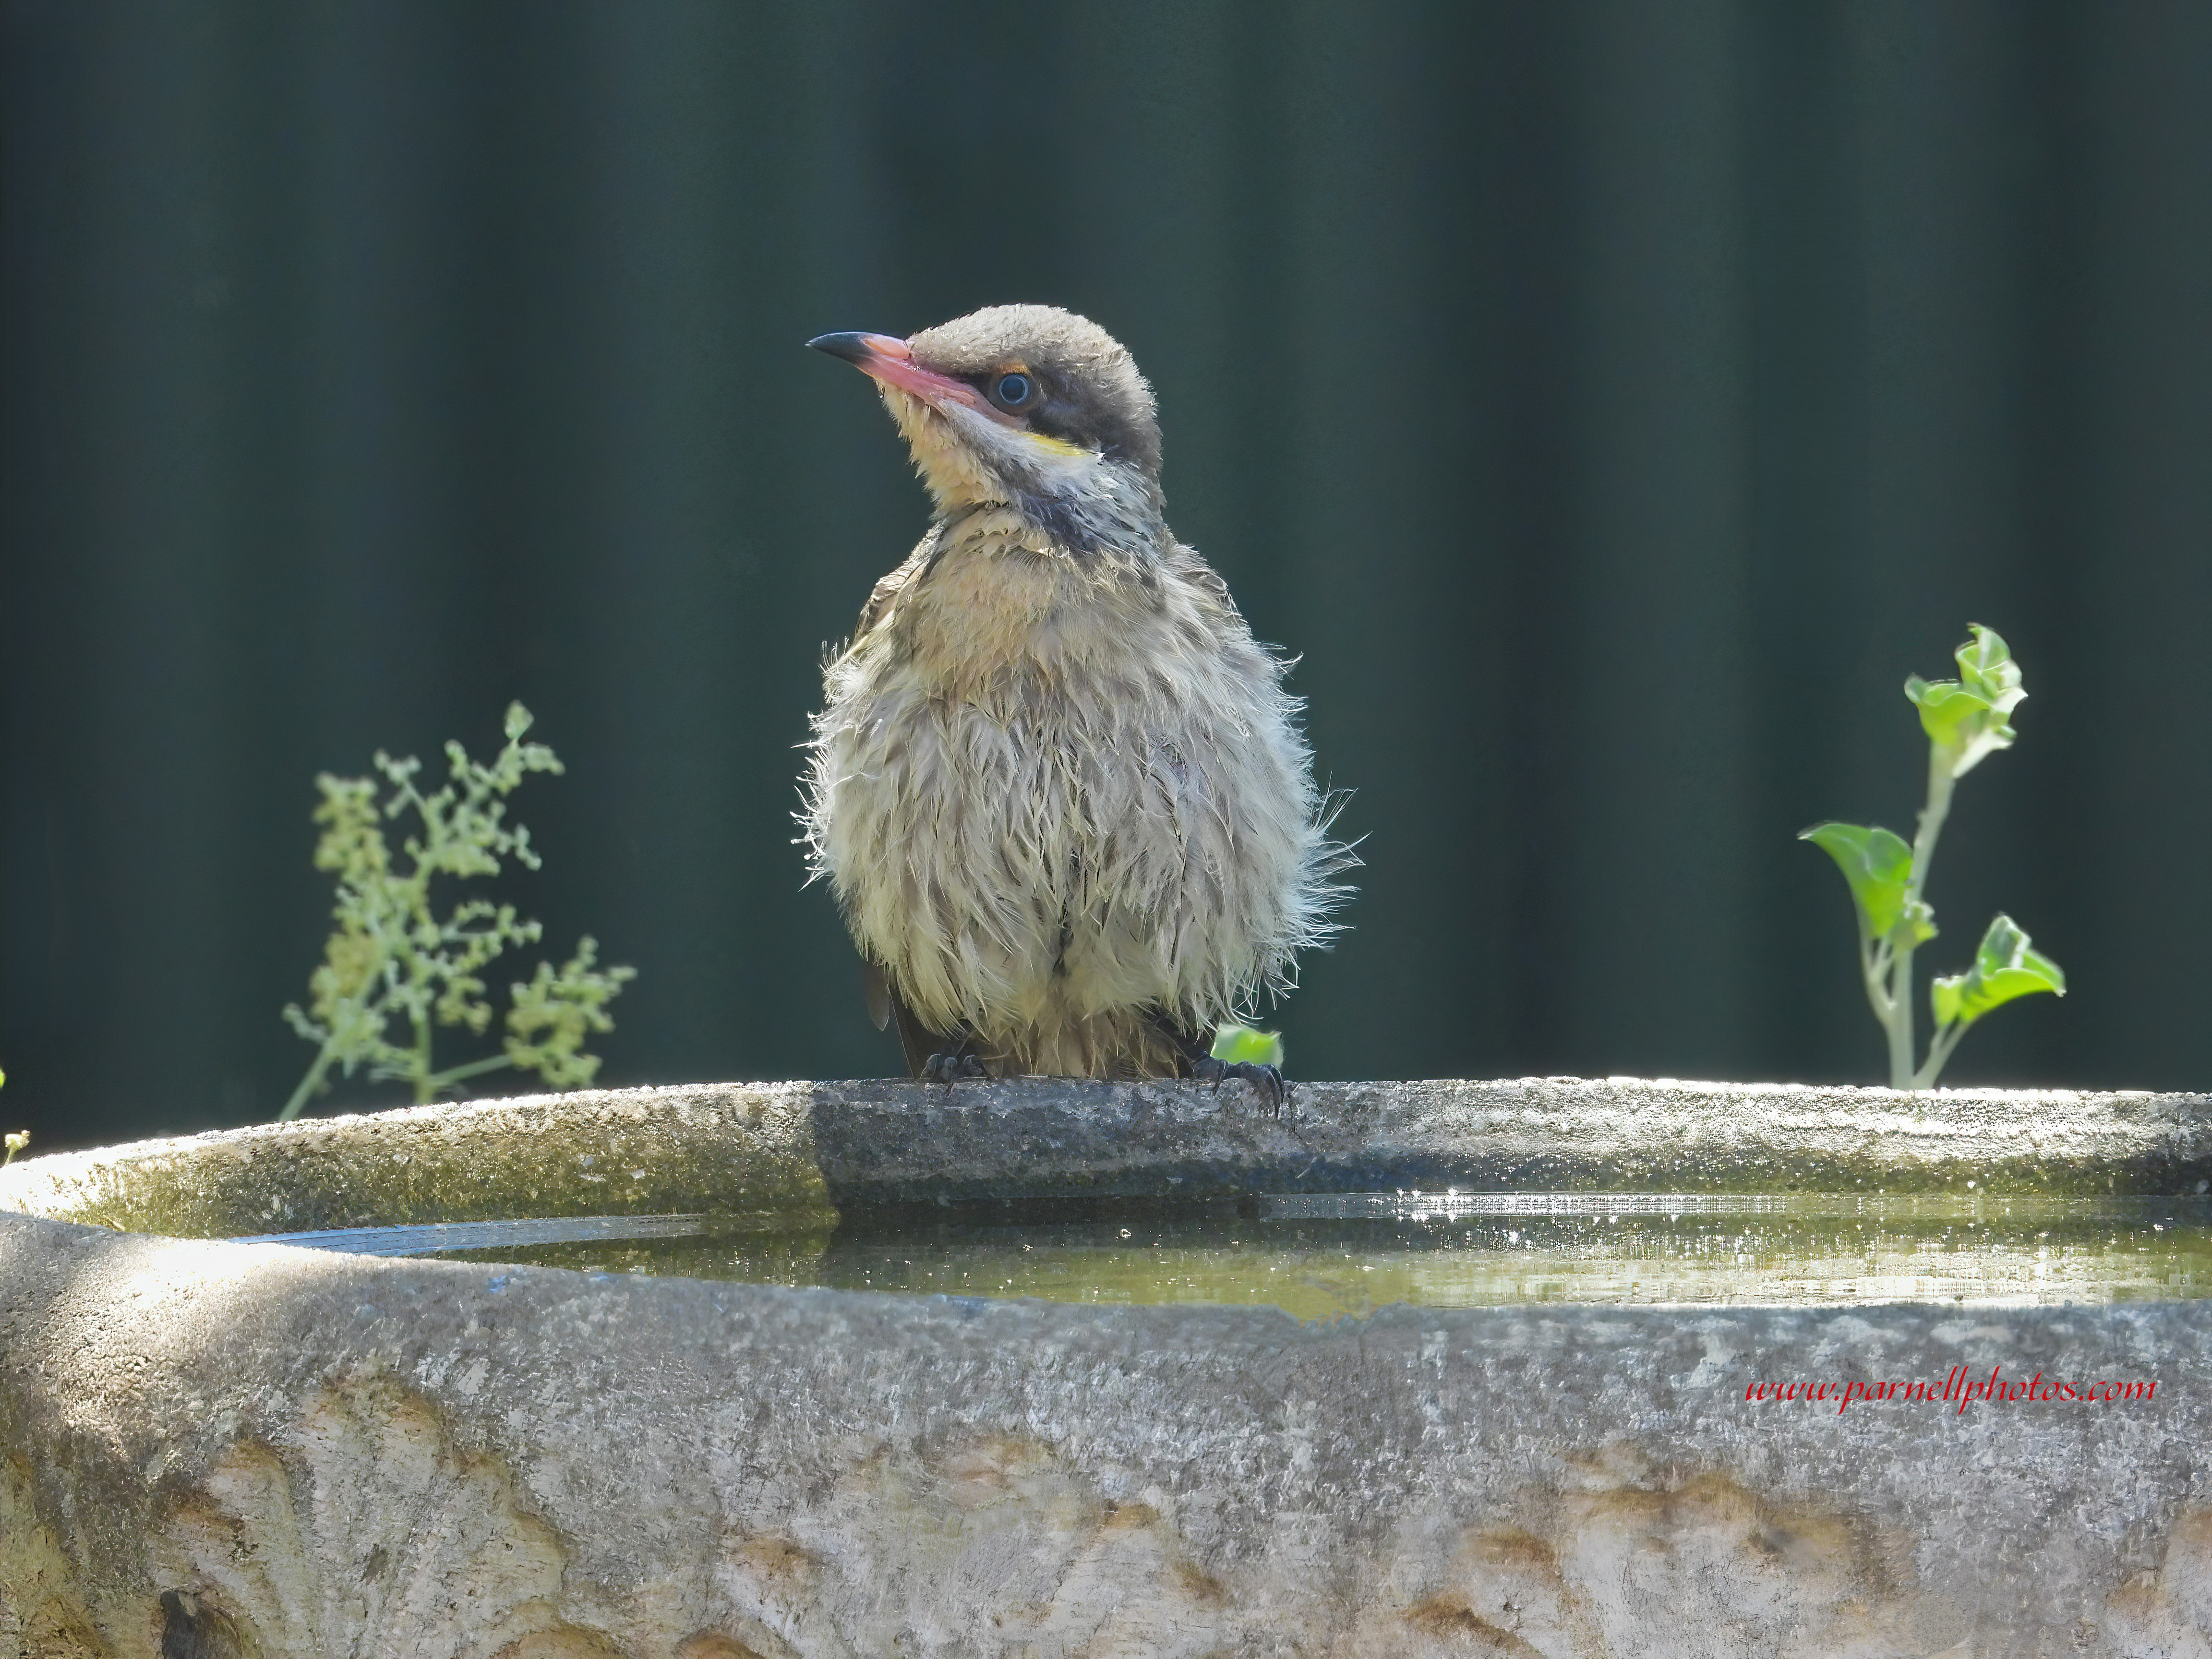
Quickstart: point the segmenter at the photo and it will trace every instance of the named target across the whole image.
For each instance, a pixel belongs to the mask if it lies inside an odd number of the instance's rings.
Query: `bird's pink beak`
[[[1013,424],[1012,419],[994,406],[967,382],[933,372],[917,363],[907,342],[896,337],[860,332],[825,334],[807,342],[810,347],[845,360],[882,383],[902,390],[939,409],[956,403],[981,412],[1004,424]]]

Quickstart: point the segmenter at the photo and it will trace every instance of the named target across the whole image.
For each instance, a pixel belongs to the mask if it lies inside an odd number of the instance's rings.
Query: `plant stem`
[[[1913,1062],[1912,963],[1916,948],[1911,933],[1937,839],[1948,812],[1954,781],[1950,756],[1943,748],[1930,744],[1927,803],[1921,812],[1905,895],[1905,909],[1891,963],[1887,1025],[1893,1088],[1906,1091],[1920,1086]]]
[[[321,1085],[327,1072],[336,1057],[335,1043],[326,1042],[317,1057],[300,1082],[279,1115],[279,1122],[295,1119],[307,1100]]]
[[[426,1012],[417,1012],[410,1017],[416,1041],[412,1054],[414,1064],[411,1068],[415,1104],[425,1103],[432,1098],[430,1063],[432,1031]]]
[[[1889,947],[1887,941],[1876,942],[1867,936],[1862,917],[1861,957],[1863,986],[1876,1021],[1887,1030],[1890,1018],[1890,1000],[1887,988],[1887,977],[1890,967]]]
[[[418,1086],[418,1103],[432,1098],[447,1087],[469,1078],[514,1065],[513,1058],[502,1053],[425,1077]]]
[[[1912,949],[1900,948],[1893,957],[1887,1002],[1887,1027],[1892,1088],[1903,1091],[1914,1088],[1912,1016],[1911,989]]]
[[[1915,1076],[1914,1086],[1920,1089],[1932,1086],[1966,1029],[1966,1022],[1958,1022],[1938,1030],[1932,1038],[1927,1060]]]

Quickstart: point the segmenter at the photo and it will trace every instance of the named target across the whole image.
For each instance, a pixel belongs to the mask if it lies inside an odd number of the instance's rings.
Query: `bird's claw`
[[[1206,1054],[1193,1063],[1192,1073],[1196,1081],[1210,1082],[1217,1094],[1224,1080],[1239,1078],[1249,1082],[1273,1116],[1280,1116],[1291,1091],[1279,1067],[1271,1065],[1242,1061],[1227,1062]]]
[[[930,1055],[922,1066],[921,1075],[923,1080],[949,1085],[957,1080],[988,1079],[989,1073],[980,1059],[971,1053],[961,1052],[953,1054],[939,1053]]]

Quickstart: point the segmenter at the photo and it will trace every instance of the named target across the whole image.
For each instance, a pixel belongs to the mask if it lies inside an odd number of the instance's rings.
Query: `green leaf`
[[[2007,714],[2026,697],[2021,670],[2012,659],[2006,641],[1992,630],[1978,623],[1971,623],[1969,641],[1954,652],[1966,689],[1985,700],[1999,714]]]
[[[2025,697],[2021,672],[2002,637],[1981,624],[1970,624],[1970,639],[1955,652],[1964,680],[1929,682],[1917,676],[1907,678],[1904,693],[1918,708],[1923,728],[1937,750],[1947,755],[1952,776],[1962,776],[1991,752],[2012,745],[2018,735],[2004,719]]]
[[[1912,869],[1911,848],[1899,837],[1883,828],[1828,822],[1802,831],[1799,839],[1811,841],[1830,854],[1848,882],[1868,937],[1877,939],[1893,938],[1906,921],[1906,896]],[[1923,902],[1912,905],[1907,939],[1898,942],[1917,945],[1936,936],[1931,910]]]
[[[1947,747],[1963,747],[1973,735],[1976,722],[1993,711],[1990,702],[1954,681],[1928,682],[1914,675],[1905,682],[1905,694],[1918,708],[1923,729],[1933,742]]]
[[[1993,920],[1978,948],[1974,963],[1964,975],[1934,979],[1930,988],[1931,1006],[1938,1029],[1957,1023],[1963,1028],[1993,1009],[2019,997],[2045,991],[2063,996],[2066,988],[2064,974],[2055,962],[2030,948],[2030,937],[2006,915],[2000,912]]]
[[[1210,1052],[1212,1058],[1226,1062],[1273,1066],[1279,1068],[1284,1063],[1284,1048],[1279,1033],[1258,1030],[1241,1024],[1225,1024],[1219,1026]]]

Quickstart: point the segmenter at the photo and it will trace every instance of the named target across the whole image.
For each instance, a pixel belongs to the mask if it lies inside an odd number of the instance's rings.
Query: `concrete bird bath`
[[[2199,1655],[2212,1652],[2212,1107],[2205,1096],[1887,1091],[1547,1080],[1304,1085],[1278,1121],[1243,1088],[1052,1083],[737,1085],[606,1091],[302,1122],[21,1162],[1,1176],[0,1301],[0,1655],[642,1656],[660,1659],[839,1655]],[[278,1234],[325,1246],[218,1242]]]

